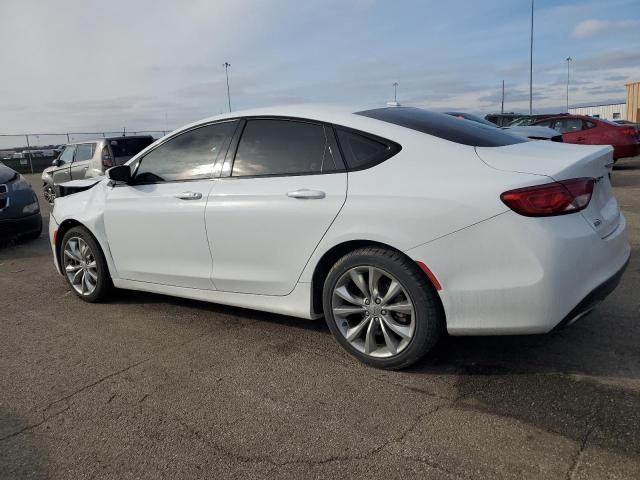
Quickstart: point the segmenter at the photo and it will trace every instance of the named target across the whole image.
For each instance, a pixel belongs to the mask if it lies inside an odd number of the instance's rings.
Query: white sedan
[[[62,184],[50,220],[50,235],[55,265],[77,296],[89,302],[102,301],[113,287],[152,292],[279,313],[309,319],[324,317],[339,343],[360,360],[378,367],[394,369],[411,365],[431,349],[444,331],[452,335],[541,334],[582,317],[616,287],[630,255],[623,217],[614,198],[608,174],[612,159],[612,148],[527,141],[503,131],[416,108],[392,107],[361,111],[306,106],[273,108],[226,114],[188,125],[155,142],[125,164],[108,170],[107,177]]]

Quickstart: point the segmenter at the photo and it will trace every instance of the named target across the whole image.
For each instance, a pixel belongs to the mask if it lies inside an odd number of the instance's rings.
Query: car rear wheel
[[[76,295],[88,302],[97,302],[106,298],[111,289],[112,285],[105,258],[99,246],[91,234],[84,227],[74,227],[65,233],[61,246],[61,259],[62,269],[68,284]]]
[[[329,272],[323,290],[323,308],[328,325],[338,342],[348,351],[363,362],[379,368],[396,369],[407,367],[420,359],[436,344],[440,336],[444,321],[442,311],[437,294],[417,265],[401,253],[388,249],[373,247],[360,249],[343,256]]]

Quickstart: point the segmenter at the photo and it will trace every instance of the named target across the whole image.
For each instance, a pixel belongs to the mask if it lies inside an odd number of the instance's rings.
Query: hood
[[[85,179],[78,180],[74,180],[56,185],[56,197],[63,197],[89,189],[106,179],[106,176],[98,176]]]
[[[18,175],[17,172],[3,164],[0,164],[0,184],[6,183],[12,180]]]

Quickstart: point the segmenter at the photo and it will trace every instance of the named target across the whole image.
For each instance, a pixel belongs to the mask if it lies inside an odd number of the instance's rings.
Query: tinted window
[[[133,137],[129,138],[110,139],[109,144],[114,157],[132,157],[151,144],[153,141],[153,137]]]
[[[343,152],[345,156],[345,160],[350,170],[356,170],[370,167],[383,161],[389,158],[401,149],[395,144],[385,143],[363,135],[348,130],[337,129],[338,138]]]
[[[583,129],[589,129],[597,127],[595,126],[597,125],[593,122],[589,121],[583,121]]]
[[[76,147],[72,145],[73,146],[68,146],[64,149],[59,158],[58,158],[61,164],[67,164],[71,162],[72,162],[75,150]]]
[[[237,122],[233,121],[204,126],[187,132],[174,137],[145,155],[140,162],[136,174],[136,183],[152,183],[168,181],[192,180],[210,178],[213,173],[213,166],[228,136],[233,134]]]
[[[92,143],[88,144],[78,144],[76,147],[76,152],[74,162],[78,162],[87,160],[92,159],[95,147],[95,144]]]
[[[248,120],[238,146],[232,170],[232,176],[276,175],[331,172],[341,169],[337,149],[331,145],[331,131],[326,131],[322,125],[296,121],[263,119],[265,120]]]
[[[582,130],[582,120],[578,119],[569,118],[557,119],[554,124],[554,128],[562,134],[576,132]]]
[[[494,147],[526,142],[527,140],[495,128],[490,127],[474,122],[464,122],[448,115],[415,108],[403,107],[390,107],[359,112],[357,114],[391,123],[460,144],[483,147]]]
[[[551,125],[551,120],[547,120],[539,122],[538,122],[533,125],[537,126],[546,127],[550,127]]]

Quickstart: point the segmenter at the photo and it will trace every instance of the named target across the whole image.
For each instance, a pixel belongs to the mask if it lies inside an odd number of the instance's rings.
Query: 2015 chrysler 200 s
[[[574,321],[588,312],[617,285],[631,252],[625,236],[625,220],[614,197],[607,173],[612,160],[612,147],[571,145],[548,142],[529,142],[505,132],[419,109],[394,107],[355,112],[307,106],[265,109],[224,115],[189,125],[155,142],[124,165],[109,169],[106,178],[65,183],[51,215],[50,234],[56,267],[79,297],[90,302],[103,299],[112,286],[191,298],[312,319],[324,316],[338,342],[360,360],[381,368],[401,368],[418,360],[434,345],[445,328],[452,335],[543,333]]]

